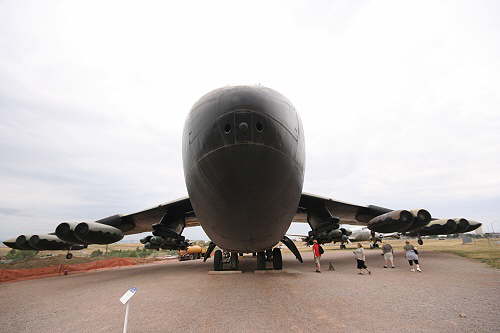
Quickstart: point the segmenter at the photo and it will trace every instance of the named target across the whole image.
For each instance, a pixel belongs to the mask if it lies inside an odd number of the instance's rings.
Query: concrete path
[[[327,251],[322,260],[324,271],[320,274],[314,272],[311,253],[304,253],[305,264],[298,263],[292,255],[283,255],[286,272],[278,274],[254,274],[255,259],[250,256],[241,259],[243,274],[207,275],[212,265],[211,260],[204,264],[200,260],[128,267],[117,269],[34,280],[0,284],[0,332],[121,332],[125,308],[118,300],[128,287],[137,287],[138,291],[130,306],[129,332],[253,332],[262,331],[285,332],[374,332],[500,332],[500,272],[479,262],[448,254],[430,253],[421,254],[423,273],[411,273],[401,254],[397,254],[397,269],[383,269],[383,259],[378,250],[367,250],[367,263],[373,275],[358,276],[351,251]],[[335,271],[327,271],[330,260],[334,263]]]

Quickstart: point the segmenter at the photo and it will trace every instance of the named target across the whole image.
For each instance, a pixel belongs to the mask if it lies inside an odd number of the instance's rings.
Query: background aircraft
[[[272,252],[273,269],[282,269],[281,249],[275,246],[280,240],[302,261],[301,255],[293,243],[285,234],[292,221],[308,223],[311,228],[307,240],[317,239],[321,244],[332,242],[345,242],[349,236],[340,223],[366,226],[373,233],[405,232],[415,236],[467,232],[477,228],[482,224],[461,218],[433,220],[426,209],[394,210],[373,205],[361,206],[302,192],[305,160],[305,140],[300,117],[289,100],[274,90],[260,86],[237,86],[218,89],[207,94],[194,104],[185,123],[182,148],[185,180],[189,197],[173,201],[150,209],[127,215],[115,215],[92,222],[65,222],[58,225],[54,233],[43,235],[22,235],[4,242],[7,246],[18,249],[55,250],[75,250],[91,244],[109,244],[121,240],[124,235],[152,231],[152,235],[140,240],[148,249],[186,249],[189,243],[182,234],[185,227],[200,225],[212,241],[205,256],[205,260],[217,246],[231,253],[231,268],[238,268],[238,253],[257,252],[257,269],[264,269],[266,264],[265,252]],[[223,270],[222,250],[216,250],[214,256],[214,270]]]

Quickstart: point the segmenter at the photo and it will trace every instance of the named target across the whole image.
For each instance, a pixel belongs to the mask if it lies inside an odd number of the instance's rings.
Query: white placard
[[[120,302],[122,302],[122,304],[125,304],[133,297],[137,290],[137,288],[133,287],[135,288],[131,288],[128,290],[126,292],[120,299]]]

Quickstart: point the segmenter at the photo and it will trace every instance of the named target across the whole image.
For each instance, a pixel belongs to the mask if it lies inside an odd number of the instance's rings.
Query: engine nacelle
[[[426,235],[452,234],[457,232],[457,228],[458,226],[454,219],[440,219],[429,222],[430,223],[421,229],[417,231],[418,234],[423,236]]]
[[[79,240],[79,243],[90,244],[109,244],[114,243],[120,240],[124,237],[123,232],[119,229],[112,226],[94,222],[82,222],[77,225],[74,229],[73,235]]]
[[[15,243],[17,249],[26,250],[38,250],[29,245],[29,240],[32,235],[21,235],[17,237]]]
[[[65,222],[60,224],[59,224],[56,229],[55,233],[59,239],[71,243],[81,243],[81,240],[79,239],[74,235],[74,231],[78,223],[72,222]]]
[[[465,232],[469,232],[474,230],[478,228],[483,224],[481,223],[476,221],[468,220],[469,224],[469,226]]]
[[[66,250],[71,249],[72,244],[64,241],[60,239],[54,235],[34,235],[29,238],[28,242],[31,247],[40,250]]]
[[[16,238],[11,238],[13,239],[10,239],[3,241],[3,244],[10,248],[18,250],[23,250],[17,246],[16,243]]]
[[[456,229],[455,233],[462,233],[466,232],[469,227],[469,221],[463,218],[455,218],[453,219],[457,225],[457,229]]]
[[[378,216],[370,220],[367,225],[370,230],[373,231],[383,233],[400,232],[408,230],[412,225],[414,221],[414,215],[410,211],[404,210],[396,210]]]
[[[412,214],[414,218],[413,222],[410,227],[405,231],[408,231],[417,230],[429,224],[432,218],[430,213],[427,210],[423,209],[415,209],[410,211]]]

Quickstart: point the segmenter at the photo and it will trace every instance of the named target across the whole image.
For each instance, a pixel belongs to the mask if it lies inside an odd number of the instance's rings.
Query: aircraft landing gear
[[[231,252],[230,257],[230,264],[231,270],[238,270],[239,268],[239,262],[238,253],[236,252]]]
[[[273,269],[277,270],[281,270],[283,265],[282,260],[281,249],[279,248],[274,248],[272,251],[272,257],[273,265]]]
[[[66,259],[70,260],[71,258],[72,260],[73,256],[71,252],[70,253],[71,249],[68,249],[68,251],[66,255]]]
[[[340,244],[340,249],[346,249],[346,245],[343,243]]]
[[[371,244],[370,247],[371,249],[375,248],[379,248],[379,244],[375,242],[376,243]]]
[[[222,271],[223,269],[222,252],[221,250],[216,250],[214,254],[214,271]]]
[[[265,270],[266,266],[266,257],[265,252],[261,252],[263,251],[257,253],[257,269],[260,270]]]
[[[424,242],[423,242],[422,238],[419,237],[417,241],[417,242],[419,245],[423,245]]]
[[[273,253],[272,249],[269,249],[265,251],[266,261],[267,261],[271,262],[272,260]]]

